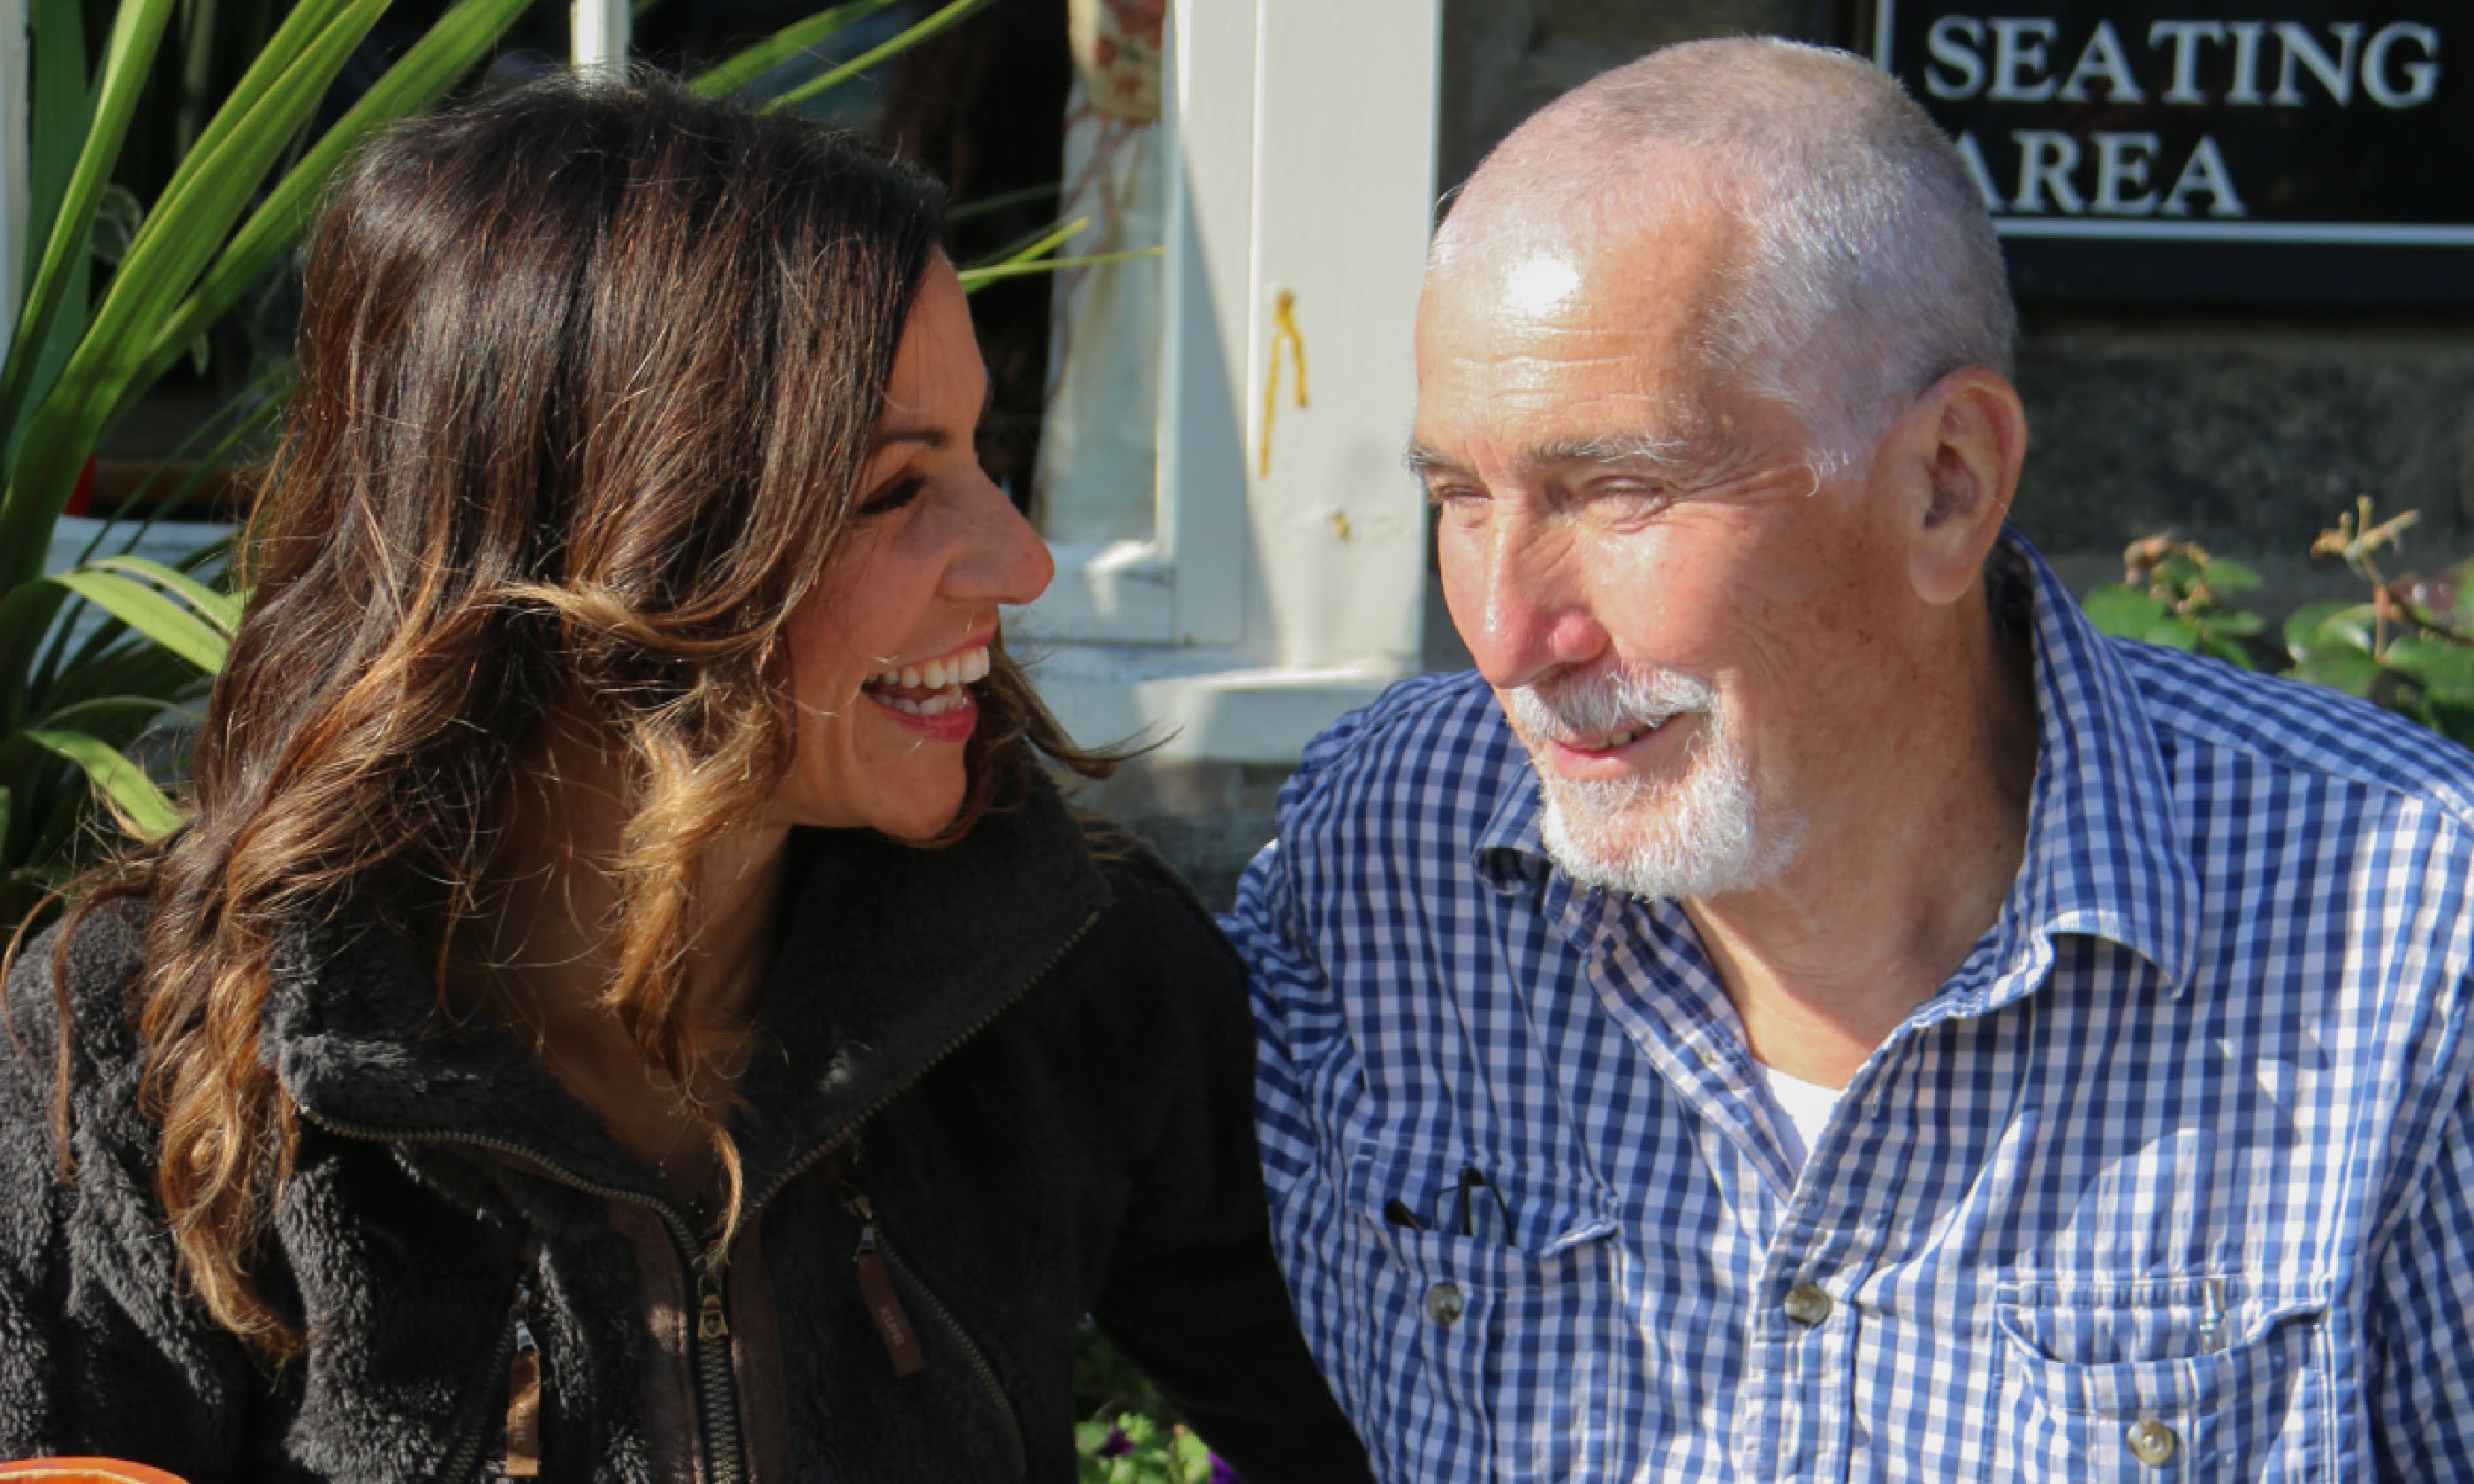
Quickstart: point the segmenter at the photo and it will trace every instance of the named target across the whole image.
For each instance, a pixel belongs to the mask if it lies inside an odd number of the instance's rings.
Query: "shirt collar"
[[[2063,934],[2087,934],[2121,944],[2155,965],[2173,993],[2187,985],[2195,957],[2199,918],[2197,874],[2176,830],[2178,810],[2167,781],[2165,761],[2143,700],[2115,644],[2098,634],[2063,584],[2022,535],[2007,530],[2004,542],[2025,566],[2033,590],[2039,754],[2022,871],[1999,927],[1998,965],[2012,965],[2031,943]]]
[[[2086,934],[2117,942],[2153,963],[2175,994],[2189,982],[2199,923],[2196,874],[2172,828],[2175,812],[2157,741],[2135,685],[2113,646],[2092,627],[2069,591],[2024,536],[2007,528],[2002,540],[2028,588],[2033,610],[2034,689],[2039,720],[2039,752],[2021,873],[1986,946],[1969,964],[1990,971],[1966,993],[1986,1008],[2026,992],[2040,975],[2014,971],[2042,956],[2054,934]],[[1519,760],[1472,847],[1472,863],[1482,878],[1504,892],[1535,885],[1556,873],[1541,844],[1542,805],[1534,766],[1517,747]]]

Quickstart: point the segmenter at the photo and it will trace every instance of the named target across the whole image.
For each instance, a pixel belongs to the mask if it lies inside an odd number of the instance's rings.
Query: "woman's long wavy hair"
[[[187,825],[100,874],[73,911],[130,895],[152,898],[135,1017],[146,1053],[142,1098],[162,1131],[158,1186],[187,1280],[217,1321],[272,1358],[297,1353],[302,1338],[253,1281],[251,1264],[298,1143],[297,1113],[260,1051],[272,955],[282,934],[337,913],[374,914],[433,947],[441,960],[490,863],[492,822],[526,744],[553,706],[587,706],[629,778],[608,1002],[648,1065],[680,1089],[702,1087],[709,1055],[691,1015],[684,966],[706,848],[760,809],[789,760],[796,723],[783,631],[848,527],[909,307],[940,241],[940,188],[865,143],[805,122],[698,101],[667,84],[559,78],[393,129],[344,171],[310,242],[297,396],[243,545],[251,600],[198,736]],[[1092,774],[1109,759],[1074,749],[1000,650],[982,694],[965,803],[946,839],[1020,788],[1041,751]],[[735,1222],[740,1172],[718,1112],[691,1103],[721,1161]],[[60,1119],[66,1124],[67,1019],[63,1004]]]

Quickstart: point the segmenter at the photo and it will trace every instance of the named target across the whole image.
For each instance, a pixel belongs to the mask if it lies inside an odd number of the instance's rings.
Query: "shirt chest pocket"
[[[1989,1478],[2149,1481],[2297,1481],[2329,1478],[2326,1452],[2330,1430],[2323,1305],[2319,1301],[2222,1278],[2114,1282],[2061,1281],[2004,1285],[1993,1314],[2001,1376]]]
[[[1395,1448],[1406,1476],[1426,1477],[1442,1462],[1456,1479],[1476,1476],[1502,1481],[1606,1476],[1612,1463],[1606,1413],[1614,1378],[1598,1373],[1616,1361],[1613,1335],[1599,1333],[1617,1229],[1592,1185],[1488,1170],[1455,1151],[1368,1149],[1350,1163],[1350,1238],[1365,1257],[1366,1327],[1386,1356],[1378,1371],[1396,1378],[1375,1401],[1385,1425],[1365,1429],[1382,1453]]]

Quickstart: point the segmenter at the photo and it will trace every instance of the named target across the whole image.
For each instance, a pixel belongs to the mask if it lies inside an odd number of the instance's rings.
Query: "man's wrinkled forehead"
[[[1512,325],[1587,323],[1601,327],[1693,320],[1726,296],[1746,234],[1733,193],[1715,187],[1691,158],[1669,150],[1634,152],[1644,158],[1629,161],[1549,162],[1536,174],[1515,172],[1494,159],[1471,180],[1436,234],[1421,297],[1421,313],[1448,299],[1456,311],[1474,307]]]
[[[1635,394],[1697,403],[1726,372],[1709,360],[1717,337],[1712,321],[1732,299],[1734,224],[1723,213],[1700,210],[1619,219],[1566,216],[1550,223],[1505,215],[1505,203],[1492,202],[1429,267],[1419,306],[1417,345],[1421,393],[1443,391],[1444,382],[1509,393],[1521,385],[1542,393],[1550,382],[1585,373],[1601,389],[1623,385]]]

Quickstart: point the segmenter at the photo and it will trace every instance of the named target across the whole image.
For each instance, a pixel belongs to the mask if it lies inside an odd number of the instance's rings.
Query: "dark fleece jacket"
[[[1252,1139],[1250,1039],[1241,968],[1191,894],[1139,847],[1097,862],[1064,805],[1044,787],[1028,806],[987,818],[957,848],[923,852],[856,832],[805,837],[735,1123],[755,1213],[726,1256],[707,1253],[655,1179],[495,1020],[441,1015],[424,953],[379,929],[303,931],[279,958],[264,1049],[303,1115],[299,1166],[279,1196],[261,1288],[306,1327],[306,1355],[274,1370],[254,1359],[184,1293],[153,1184],[158,1135],[135,1099],[140,1055],[126,1012],[141,955],[135,909],[92,914],[68,952],[73,1181],[61,1182],[48,1131],[53,1024],[49,941],[31,945],[9,987],[12,1022],[32,1057],[0,1048],[0,1456],[108,1452],[196,1480],[474,1478],[508,1452],[511,1352],[520,1331],[542,1375],[537,1457],[551,1479],[1072,1479],[1071,1337],[1088,1312],[1253,1482],[1365,1478],[1364,1457],[1299,1341],[1271,1252]],[[899,1375],[904,1338],[925,1369]]]

